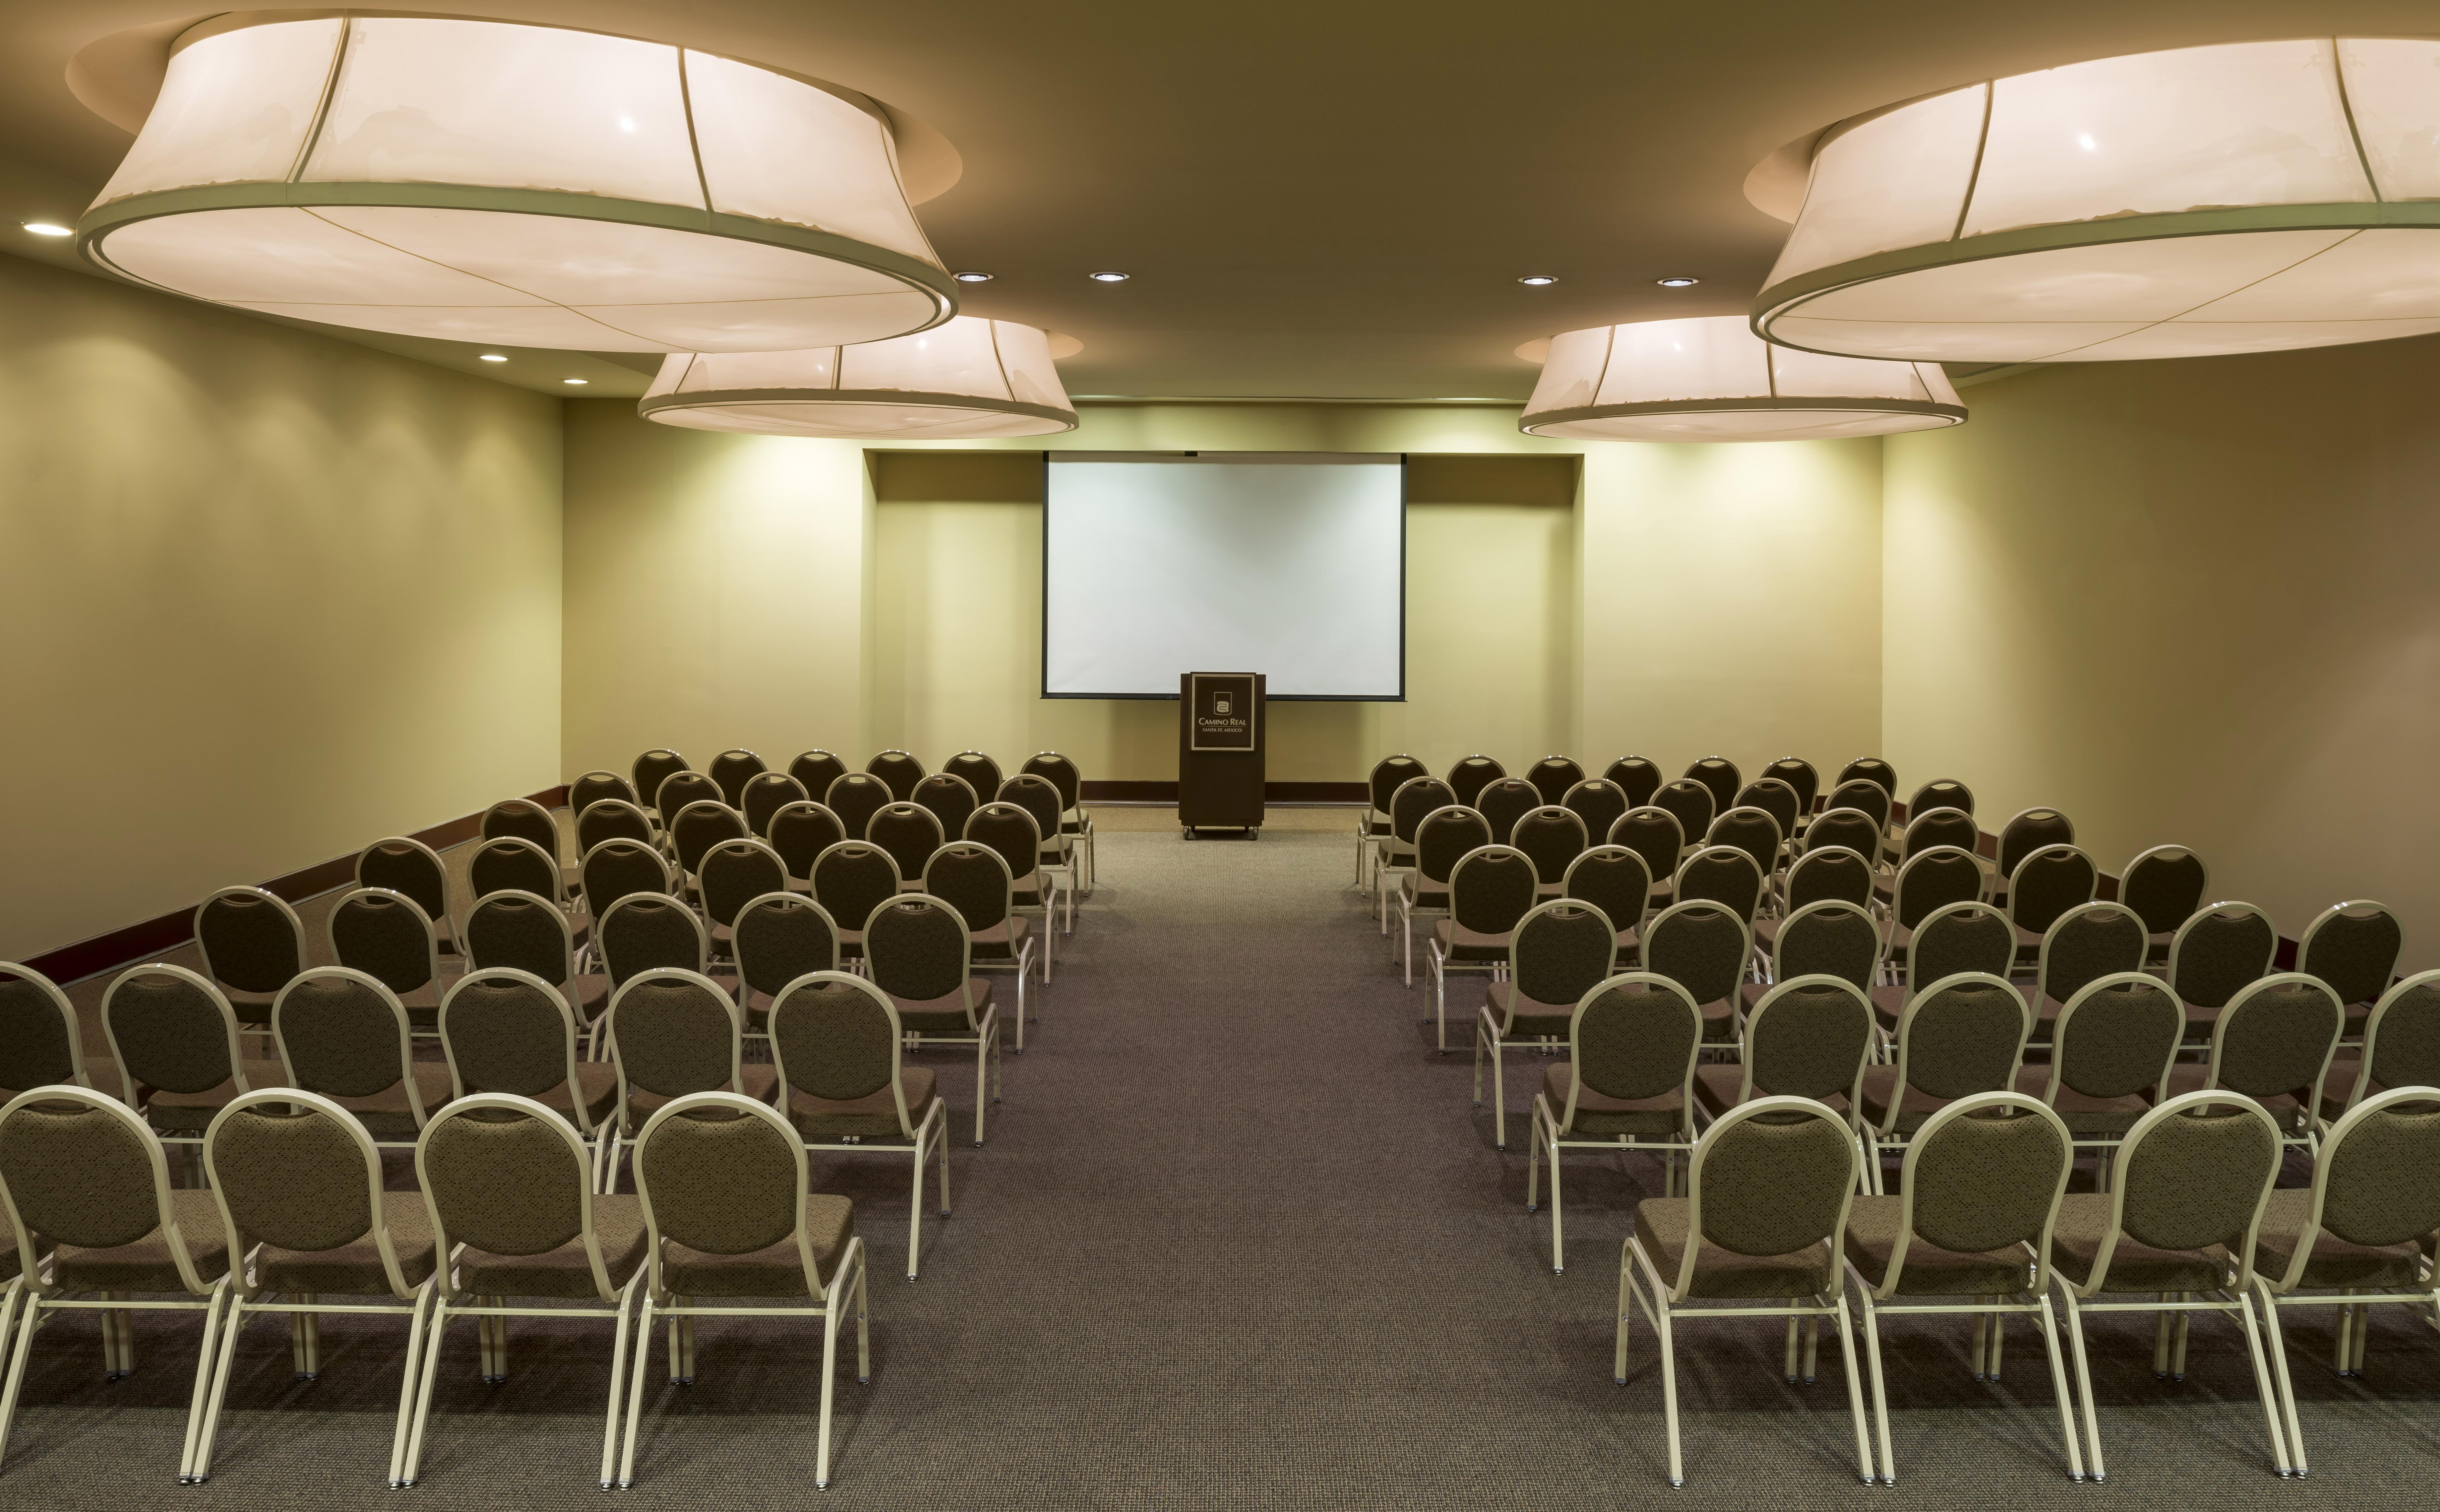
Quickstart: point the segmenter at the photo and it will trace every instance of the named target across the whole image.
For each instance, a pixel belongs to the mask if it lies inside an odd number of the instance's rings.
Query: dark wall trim
[[[113,930],[27,959],[27,964],[63,984],[158,956],[188,942],[192,936],[192,908]],[[356,855],[351,854],[269,879],[260,885],[288,902],[298,902],[345,885],[353,878]],[[478,834],[481,814],[476,812],[413,833],[410,837],[439,850],[462,843]],[[565,806],[569,788],[564,783],[525,796],[549,809]]]
[[[1265,784],[1265,801],[1272,803],[1358,803],[1366,801],[1370,791],[1362,782],[1269,782]],[[1082,796],[1087,802],[1175,804],[1178,796],[1178,783],[1174,781],[1087,781],[1081,784]]]

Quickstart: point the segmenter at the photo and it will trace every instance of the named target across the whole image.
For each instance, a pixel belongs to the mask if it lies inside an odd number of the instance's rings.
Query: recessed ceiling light
[[[1696,286],[1700,280],[1695,278],[1684,276],[1671,276],[1656,279],[1657,284],[1661,287],[1674,289]]]
[[[478,360],[494,363],[503,363],[509,360],[506,355],[493,353],[481,353]]]
[[[21,223],[25,230],[32,234],[47,237],[63,238],[74,234],[71,227],[45,222]]]
[[[1553,276],[1543,275],[1532,275],[1519,278],[1516,281],[1525,285],[1537,287],[1554,284],[1559,280]]]
[[[1115,271],[1100,271],[1087,275],[1092,280],[1106,283],[1116,283],[1125,281],[1131,277],[1127,273]]]
[[[580,378],[566,378],[562,380],[564,384],[571,386],[584,386],[589,381]]]
[[[970,270],[957,272],[951,275],[955,280],[965,283],[978,283],[992,281],[994,275],[982,271]]]

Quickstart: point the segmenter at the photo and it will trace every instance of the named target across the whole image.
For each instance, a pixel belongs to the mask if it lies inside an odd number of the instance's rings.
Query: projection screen
[[[1265,674],[1270,698],[1394,701],[1404,698],[1404,459],[1396,456],[1333,454],[1080,454],[1050,455],[1044,515],[1043,696],[1175,699],[1181,672],[1226,671]]]

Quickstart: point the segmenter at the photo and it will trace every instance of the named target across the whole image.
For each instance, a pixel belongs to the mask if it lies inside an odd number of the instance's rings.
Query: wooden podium
[[[1193,673],[1181,675],[1178,770],[1178,808],[1183,837],[1193,840],[1201,830],[1236,830],[1256,840],[1263,821],[1265,781],[1266,719],[1265,712],[1265,676],[1260,674]]]

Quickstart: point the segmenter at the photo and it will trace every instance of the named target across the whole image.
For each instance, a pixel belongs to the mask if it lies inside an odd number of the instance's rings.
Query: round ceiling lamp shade
[[[1054,367],[1046,333],[1033,327],[960,315],[927,332],[867,344],[755,354],[670,354],[637,409],[647,419],[690,428],[766,434],[868,439],[969,439],[1043,435],[1074,429],[1079,423]]]
[[[159,95],[134,147],[78,227],[79,245],[94,261],[145,284],[213,302],[342,326],[429,337],[590,351],[769,351],[899,336],[950,317],[954,287],[917,224],[900,178],[893,137],[876,105],[795,77],[691,49],[548,27],[413,16],[332,14],[295,20],[259,12],[207,22],[181,36]]]
[[[2440,41],[2325,38],[2207,46],[2123,57],[1987,81],[1843,122],[1816,146],[1803,209],[1753,312],[1755,329],[1773,341],[1820,351],[1891,358],[2016,362],[2165,358],[2341,344],[2440,332]]]
[[[1964,422],[1966,411],[1939,366],[1824,355],[1775,347],[1754,335],[1745,318],[1731,315],[1642,322],[1573,331],[1551,338],[1542,376],[1518,423],[1524,433],[1556,439],[1695,441],[1749,441],[1839,439],[1948,426]]]

